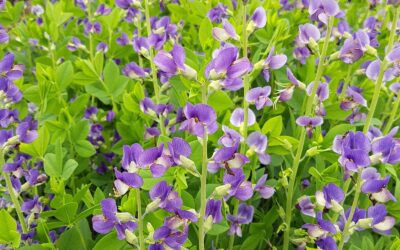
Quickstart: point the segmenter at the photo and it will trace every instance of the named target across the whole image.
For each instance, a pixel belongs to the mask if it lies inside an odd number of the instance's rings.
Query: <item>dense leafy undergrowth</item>
[[[383,0],[235,0],[161,0],[42,0],[10,1],[0,0],[0,195],[0,249],[7,249],[244,249],[353,249],[399,249],[400,189],[399,169],[400,155],[399,121],[400,115],[400,85],[399,0]]]

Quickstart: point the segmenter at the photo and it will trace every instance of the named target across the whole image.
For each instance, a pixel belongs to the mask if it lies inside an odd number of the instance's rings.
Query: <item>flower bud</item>
[[[343,213],[344,210],[342,206],[335,200],[331,200],[332,210],[337,213],[341,213],[339,214]]]
[[[214,193],[220,196],[226,196],[231,187],[231,184],[224,184],[226,185],[219,186],[215,188]]]
[[[182,155],[180,155],[180,158],[181,166],[187,170],[193,175],[197,177],[200,177],[200,174],[196,168],[196,166],[194,162],[188,158]]]
[[[138,241],[137,237],[134,233],[127,229],[125,231],[126,240],[129,244],[133,245],[137,245]]]
[[[317,146],[315,146],[311,148],[306,151],[306,155],[310,157],[312,157],[319,154],[319,151]]]
[[[182,75],[190,80],[198,78],[197,77],[197,71],[192,68],[189,66],[185,64],[185,69],[186,70],[182,71]]]
[[[376,57],[378,56],[377,51],[376,49],[369,45],[366,45],[366,53],[369,55]]]
[[[374,219],[370,218],[366,218],[362,219],[359,219],[356,225],[359,227],[364,228],[366,229],[371,227],[372,221]]]
[[[152,212],[158,209],[159,206],[161,202],[161,200],[162,199],[158,198],[156,199],[147,205],[145,212],[147,214]]]
[[[124,222],[133,221],[134,219],[134,218],[130,213],[126,212],[118,212],[120,213],[116,213],[116,217],[122,222]]]
[[[211,230],[213,223],[213,218],[210,214],[206,219],[204,223],[204,225],[205,233],[209,231],[210,230]]]
[[[312,51],[319,51],[319,46],[317,42],[311,37],[310,37],[309,41],[308,46]]]
[[[258,61],[255,65],[254,63],[254,71],[262,70],[264,67],[264,60],[262,60]]]

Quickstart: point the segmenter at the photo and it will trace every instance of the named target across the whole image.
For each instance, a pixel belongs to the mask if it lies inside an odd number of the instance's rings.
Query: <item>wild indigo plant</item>
[[[34,0],[30,1],[0,1],[0,249],[41,248],[62,249],[250,249],[397,249],[400,241],[398,232],[400,143],[399,120],[400,92],[399,1],[282,0],[278,1],[241,0],[208,1],[94,0]]]

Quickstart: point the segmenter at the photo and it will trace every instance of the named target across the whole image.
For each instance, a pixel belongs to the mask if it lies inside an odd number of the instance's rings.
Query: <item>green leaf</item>
[[[35,157],[38,157],[43,158],[50,140],[50,135],[47,128],[44,125],[38,132],[38,137],[35,141],[30,144],[27,144],[21,143],[20,148],[21,152],[27,153]]]
[[[349,131],[354,130],[354,126],[350,124],[339,124],[330,129],[324,138],[323,145],[325,147],[327,147],[331,145],[336,135],[342,135]]]
[[[92,249],[93,239],[92,241],[91,235],[91,231],[88,223],[85,218],[84,220],[79,221],[75,226],[68,230],[63,233],[57,241],[56,244],[57,248],[61,250],[70,250],[72,245],[74,249],[82,249],[80,250]],[[112,249],[114,248],[110,248],[108,249]]]
[[[265,134],[269,134],[274,136],[278,136],[281,134],[283,127],[283,123],[282,116],[275,116],[267,121],[263,126],[262,129],[262,133]]]
[[[116,98],[120,95],[121,95],[126,86],[129,79],[127,77],[120,75],[120,71],[118,66],[116,65],[114,61],[110,60],[106,65],[104,69],[104,81],[107,88],[106,90],[111,97],[112,95],[115,99]]]
[[[55,79],[57,84],[59,85],[60,89],[64,89],[70,85],[73,79],[71,76],[74,74],[72,63],[69,61],[67,61],[57,67]]]
[[[56,218],[65,223],[69,224],[73,222],[76,215],[76,212],[78,207],[78,203],[74,202],[70,202],[72,203],[68,203],[55,210],[54,215]]]
[[[66,161],[63,168],[62,176],[61,176],[64,180],[68,180],[71,176],[74,171],[78,166],[78,164],[74,159],[70,159]]]
[[[0,244],[10,244],[14,247],[19,247],[20,241],[20,234],[17,230],[17,226],[16,222],[12,216],[4,209],[1,209],[0,212]]]
[[[221,234],[225,232],[229,229],[229,226],[226,220],[223,220],[221,223],[217,224],[213,224],[211,229],[207,233],[207,234],[212,235],[217,235]]]
[[[51,177],[60,177],[62,174],[62,166],[61,166],[57,164],[56,155],[53,153],[49,153],[45,155],[44,160],[44,169],[46,174]]]
[[[234,106],[234,104],[232,100],[226,92],[221,90],[217,90],[209,96],[208,103],[211,106],[218,112],[224,111]]]
[[[87,158],[95,154],[96,152],[95,148],[94,147],[89,141],[85,140],[78,140],[74,145],[76,152],[81,156]]]
[[[199,32],[199,40],[201,45],[204,50],[208,42],[212,37],[212,29],[213,27],[211,22],[209,18],[207,17],[205,17],[201,23],[200,25]]]
[[[124,249],[129,247],[128,243],[126,241],[122,241],[117,238],[117,235],[115,231],[114,231],[110,233],[101,238],[95,245],[93,249],[94,250],[99,250],[110,249],[117,250]]]

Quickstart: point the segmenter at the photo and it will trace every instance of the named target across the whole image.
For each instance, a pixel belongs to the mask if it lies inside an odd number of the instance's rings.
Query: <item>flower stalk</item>
[[[157,104],[160,104],[160,88],[158,84],[157,71],[156,67],[154,63],[154,51],[152,47],[150,47],[149,52],[149,59],[150,63],[153,88]],[[150,12],[149,7],[149,0],[145,0],[145,14],[147,30],[147,35],[150,36],[151,34]],[[160,117],[159,123],[160,125],[161,135],[165,136],[166,134],[164,119],[162,115]]]
[[[145,247],[144,238],[142,213],[140,189],[139,188],[135,190],[136,192],[136,199],[137,209],[138,219],[137,224],[138,222],[139,238],[139,249],[141,250],[145,250]]]
[[[10,197],[15,209],[20,225],[21,225],[22,233],[28,233],[28,231],[24,216],[23,215],[21,208],[21,206],[16,195],[15,194],[14,189],[13,189],[9,173],[2,171],[2,173],[6,183],[8,194],[9,192]],[[5,154],[1,153],[0,160],[0,165],[2,169],[4,165],[4,155]]]
[[[286,227],[284,235],[284,242],[283,249],[289,249],[290,233],[290,227],[292,216],[292,208],[294,188],[296,180],[297,174],[298,169],[303,150],[306,137],[306,129],[302,128],[300,136],[299,143],[293,163],[292,171],[289,180],[289,184],[287,194],[285,221]],[[326,33],[322,50],[320,55],[320,59],[318,64],[317,71],[314,81],[314,85],[311,93],[307,100],[305,116],[310,116],[313,111],[314,101],[319,83],[323,73],[324,67],[325,58],[327,54],[327,50],[333,26],[334,17],[330,17]]]
[[[206,195],[207,173],[207,166],[208,162],[207,149],[208,138],[207,133],[207,127],[205,124],[204,128],[204,132],[202,140],[202,168],[200,180],[201,181],[200,192],[201,204],[200,208],[199,227],[198,235],[199,243],[199,250],[205,250],[205,230],[204,223],[206,218],[205,217],[207,199]],[[202,103],[207,105],[207,85],[204,81],[202,84]]]
[[[371,103],[365,124],[364,123],[363,133],[366,134],[370,127],[374,113],[375,113],[376,108],[380,93],[381,87],[382,87],[385,70],[387,69],[388,63],[385,57],[381,64],[380,69],[377,80],[375,84],[374,94]],[[354,214],[356,208],[358,204],[359,197],[361,190],[361,180],[362,182],[361,174],[361,170],[359,170],[357,178],[357,183],[355,189],[355,194],[353,202],[350,211],[350,213],[346,221],[341,237],[338,249],[342,250],[345,242],[346,238],[349,234],[349,230]],[[397,7],[395,10],[395,14],[390,33],[389,40],[387,48],[387,53],[390,53],[393,47],[394,43],[394,37],[396,33],[397,23],[398,18],[399,14]]]
[[[243,95],[243,108],[244,114],[243,131],[243,138],[247,138],[248,124],[248,114],[249,104],[247,100],[246,99],[247,92],[249,91],[250,86],[248,78],[248,77],[247,73],[243,78],[243,86],[244,90]],[[248,56],[248,43],[247,24],[246,15],[247,11],[247,7],[245,2],[243,2],[242,12],[243,32],[242,37],[243,35],[242,48],[243,54],[243,58],[247,58]],[[245,152],[246,143],[244,139],[241,149],[241,153]]]

